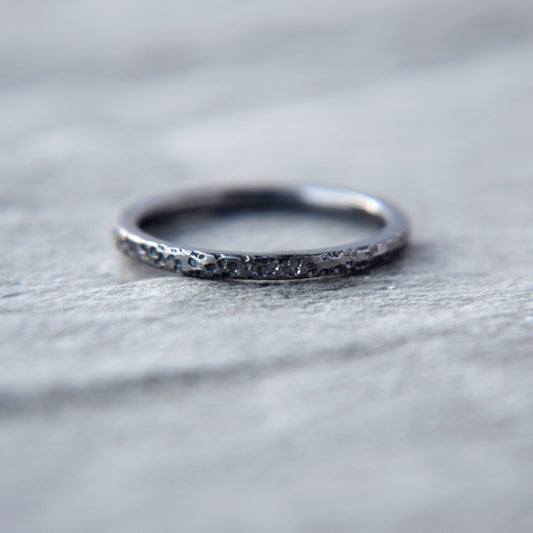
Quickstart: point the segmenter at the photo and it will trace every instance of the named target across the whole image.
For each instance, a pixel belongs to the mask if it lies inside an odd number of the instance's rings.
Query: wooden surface
[[[533,4],[529,1],[390,0],[238,1],[112,0],[87,2],[6,0],[0,8],[0,182],[1,186],[0,407],[0,529],[7,533],[219,532],[412,531],[526,532],[533,531],[533,209]],[[184,186],[257,180],[320,183],[351,186],[395,200],[410,214],[414,230],[412,247],[400,262],[361,277],[318,282],[274,284],[216,283],[170,276],[123,260],[110,244],[110,230],[117,211],[131,199]],[[233,221],[216,235],[207,226],[194,229],[198,238],[279,244],[324,239],[347,229],[313,220],[270,219],[267,225],[252,217],[243,225]]]

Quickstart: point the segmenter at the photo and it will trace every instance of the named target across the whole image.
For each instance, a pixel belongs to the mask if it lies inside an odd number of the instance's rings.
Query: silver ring
[[[220,279],[268,280],[287,280],[360,273],[375,265],[388,262],[406,247],[409,234],[409,225],[406,217],[395,207],[379,199],[356,191],[309,185],[284,187],[240,187],[191,191],[145,201],[126,210],[120,217],[114,232],[114,239],[119,250],[134,259],[165,270],[203,278]],[[301,208],[368,217],[379,221],[382,227],[373,237],[343,245],[319,249],[261,253],[235,252],[184,247],[158,238],[145,231],[150,221],[172,217],[178,217],[196,212],[202,213],[266,207]]]

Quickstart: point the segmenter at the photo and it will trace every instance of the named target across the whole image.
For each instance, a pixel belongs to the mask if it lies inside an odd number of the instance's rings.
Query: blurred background
[[[1,34],[3,144],[8,161],[16,160],[30,174],[50,164],[60,172],[75,160],[77,171],[70,181],[104,182],[106,189],[124,190],[124,185],[143,173],[150,187],[168,187],[168,178],[193,181],[285,177],[290,180],[354,181],[376,187],[394,171],[398,182],[434,187],[459,171],[477,188],[486,178],[485,172],[469,172],[474,164],[481,171],[488,151],[505,152],[505,157],[524,157],[503,129],[527,127],[531,105],[530,47],[533,28],[531,2],[487,0],[457,1],[378,0],[373,2],[321,1],[230,1],[202,0],[195,2],[120,0],[84,3],[54,0],[48,2],[2,1]],[[113,181],[100,177],[108,170],[120,170]],[[507,162],[495,160],[502,172],[508,173]]]
[[[434,211],[458,210],[446,219],[446,231],[462,230],[475,223],[492,224],[502,203],[495,189],[515,194],[530,171],[532,98],[531,49],[533,6],[524,0],[416,1],[230,1],[201,0],[196,2],[121,0],[84,3],[56,0],[41,2],[4,0],[0,7],[1,117],[1,165],[3,196],[8,205],[29,204],[40,225],[51,232],[64,231],[65,221],[48,216],[50,206],[60,203],[77,209],[79,223],[101,241],[118,208],[133,198],[182,186],[254,180],[327,183],[351,186],[393,199],[425,217]],[[101,256],[77,266],[93,274],[101,268]],[[523,216],[529,206],[520,202],[507,216]],[[23,250],[9,239],[9,248]]]
[[[533,3],[529,0],[268,0],[91,0],[3,0],[0,4],[0,266],[0,418],[0,529],[10,533],[119,531],[531,531],[532,372],[533,106]],[[309,182],[353,187],[394,200],[410,214],[414,230],[413,247],[402,262],[365,277],[313,285],[233,286],[172,277],[125,261],[112,250],[109,234],[117,212],[132,199],[188,186],[254,181]],[[304,227],[281,220],[246,220],[247,236],[273,245],[299,241]],[[311,239],[342,229],[308,220]],[[227,226],[236,242],[243,236],[242,225]]]

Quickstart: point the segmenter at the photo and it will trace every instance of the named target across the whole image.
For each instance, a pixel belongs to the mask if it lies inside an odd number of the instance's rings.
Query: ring
[[[409,234],[409,222],[400,210],[385,201],[356,191],[309,185],[295,186],[263,187],[242,187],[189,191],[145,201],[128,209],[121,215],[113,233],[116,245],[121,252],[137,260],[165,270],[203,278],[219,279],[270,280],[287,280],[361,273],[375,265],[389,262],[407,246]],[[373,237],[347,244],[318,249],[260,253],[236,252],[185,247],[156,237],[149,232],[150,223],[167,220],[173,217],[177,219],[196,214],[213,214],[250,208],[254,209],[277,208],[304,209],[315,211],[324,211],[356,217],[364,217],[380,224],[380,228]]]

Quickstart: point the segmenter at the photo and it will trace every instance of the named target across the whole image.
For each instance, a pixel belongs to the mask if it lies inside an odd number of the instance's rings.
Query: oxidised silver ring
[[[259,280],[286,280],[359,273],[379,263],[389,262],[408,244],[409,224],[404,214],[394,206],[380,199],[352,190],[309,185],[292,186],[240,187],[190,191],[148,200],[126,210],[120,217],[113,233],[118,249],[132,258],[165,270],[203,278]],[[182,247],[178,244],[160,239],[145,230],[150,221],[199,212],[212,212],[265,207],[301,208],[368,217],[379,220],[381,228],[370,238],[343,245],[319,249],[257,253],[239,252]]]

